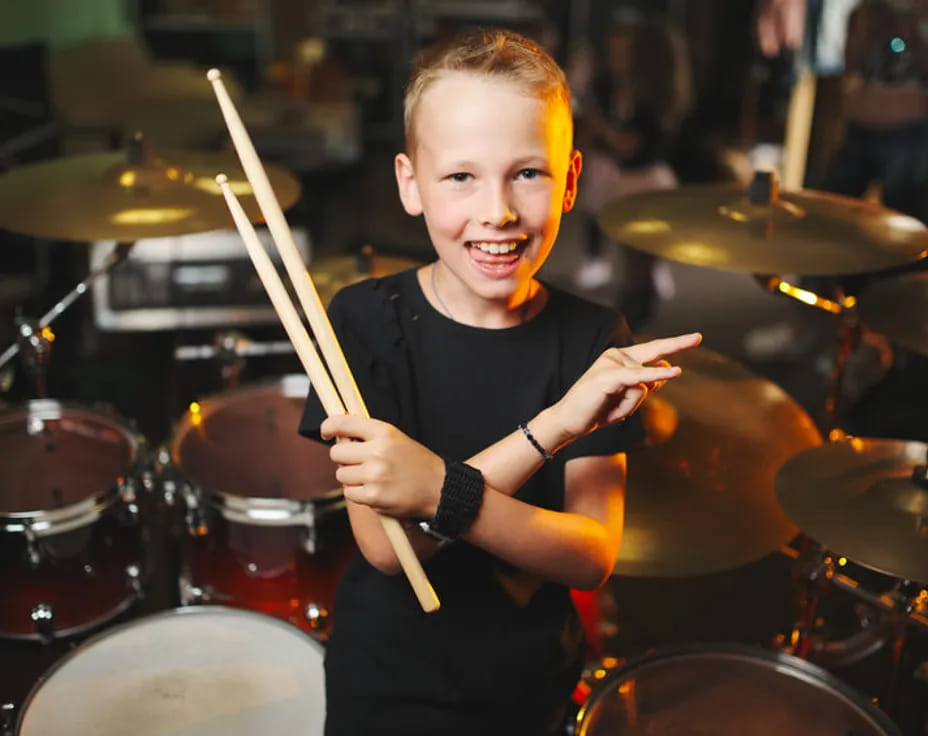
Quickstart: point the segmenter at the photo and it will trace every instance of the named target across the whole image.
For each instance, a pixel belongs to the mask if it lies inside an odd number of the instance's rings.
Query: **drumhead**
[[[250,736],[254,734],[298,734],[322,736],[325,714],[322,646],[291,625],[254,612],[220,607],[196,607],[172,610],[142,618],[105,632],[73,651],[40,680],[24,704],[16,736],[126,736]]]
[[[578,714],[577,736],[643,736],[647,734],[673,734],[727,736],[784,736],[848,736],[900,736],[900,732],[887,716],[828,672],[808,662],[785,654],[738,646],[716,646],[661,651],[625,665],[606,677]]]
[[[236,389],[204,400],[191,407],[178,426],[171,444],[171,458],[191,483],[210,493],[248,498],[311,500],[341,496],[340,486],[335,478],[336,465],[330,460],[327,446],[303,438],[297,432],[310,383],[305,376],[287,376],[272,383]]]
[[[0,414],[0,521],[6,516],[20,518],[45,511],[60,510],[103,496],[132,471],[137,457],[138,445],[136,437],[117,419],[80,407],[65,405],[53,400],[34,400],[23,407],[7,409]]]

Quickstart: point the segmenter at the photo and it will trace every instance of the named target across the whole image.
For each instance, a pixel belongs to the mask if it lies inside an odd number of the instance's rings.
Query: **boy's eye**
[[[524,168],[517,173],[518,178],[527,179],[535,179],[544,176],[544,172],[537,168]]]
[[[470,180],[471,175],[465,172],[456,172],[446,177],[451,181],[457,183],[464,183]]]

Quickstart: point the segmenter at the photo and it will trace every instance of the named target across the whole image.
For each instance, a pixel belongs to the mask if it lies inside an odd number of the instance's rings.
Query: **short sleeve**
[[[384,322],[389,305],[385,305],[367,281],[342,290],[332,300],[328,312],[335,334],[366,405],[370,416],[395,424],[399,416],[396,392],[393,387],[390,372],[380,342],[387,331]],[[319,428],[326,415],[316,391],[310,386],[298,430],[301,435],[320,441]]]
[[[645,436],[641,414],[637,411],[623,421],[601,428],[575,441],[557,454],[565,461],[578,457],[610,455],[631,450],[643,444]],[[594,345],[585,365],[576,373],[575,381],[597,359],[602,352],[611,347],[625,347],[633,343],[630,331],[623,317],[613,312],[614,319],[610,325],[606,325],[599,338],[594,341]]]

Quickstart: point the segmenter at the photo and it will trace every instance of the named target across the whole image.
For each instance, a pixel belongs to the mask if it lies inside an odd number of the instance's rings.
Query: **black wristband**
[[[456,539],[463,534],[478,515],[483,500],[484,480],[480,470],[461,462],[445,459],[445,475],[439,503],[434,519],[419,524],[423,530],[445,541]]]
[[[525,436],[532,445],[542,456],[546,462],[553,459],[553,455],[550,453],[538,442],[529,429],[526,423],[520,423],[518,426],[522,431]]]

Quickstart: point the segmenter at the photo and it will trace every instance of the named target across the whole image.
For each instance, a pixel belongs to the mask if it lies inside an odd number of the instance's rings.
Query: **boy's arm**
[[[542,465],[543,457],[519,429],[470,459],[484,474],[485,488],[481,510],[463,538],[526,571],[577,588],[595,587],[612,571],[622,526],[615,524],[617,503],[620,520],[624,485],[624,456],[573,458],[565,468],[565,512],[547,511],[513,498],[515,491]],[[340,442],[331,451],[332,460],[340,465],[336,477],[344,486],[356,539],[369,563],[387,573],[398,571],[398,565],[377,521],[375,510],[399,518],[434,518],[444,478],[444,460],[388,423],[344,415],[327,419],[322,428],[325,435],[356,438],[358,442]],[[551,451],[602,426],[619,421],[635,410],[647,391],[680,373],[660,356],[696,346],[701,336],[695,334],[606,351],[558,402],[529,420],[529,427],[540,444]],[[426,557],[436,549],[435,543],[411,528],[410,535],[418,554]]]
[[[618,552],[624,511],[625,455],[581,457],[569,460],[565,467],[565,511],[548,511],[514,498],[513,493],[540,465],[541,456],[520,432],[511,434],[476,456],[472,464],[487,470],[488,475],[514,484],[498,489],[486,483],[480,512],[462,538],[528,573],[578,589],[596,588],[612,572]],[[390,426],[380,423],[363,443],[391,448],[382,458],[384,479],[395,475],[394,463],[405,467],[402,483],[404,489],[423,489],[420,501],[404,497],[402,506],[415,505],[423,516],[434,515],[438,494],[433,490],[441,485],[444,473],[443,460]],[[368,561],[383,572],[394,575],[400,569],[372,507],[363,502],[349,502],[349,512],[358,544]],[[378,489],[375,481],[345,492],[349,495],[362,494],[354,497],[376,504],[385,512],[403,516],[403,509],[388,507],[390,492]],[[421,558],[428,558],[439,548],[439,544],[410,524],[408,528],[413,546]],[[348,473],[348,481],[358,480]],[[531,452],[523,451],[526,444]]]

